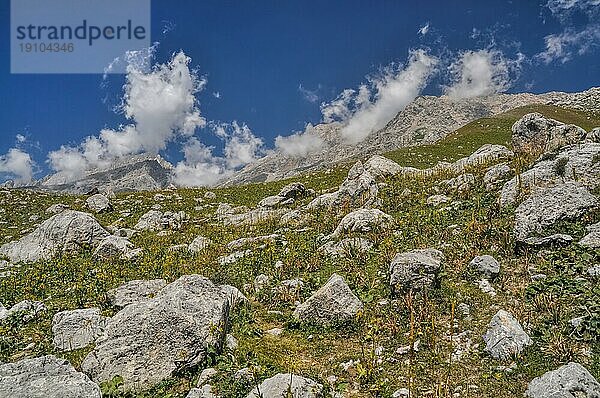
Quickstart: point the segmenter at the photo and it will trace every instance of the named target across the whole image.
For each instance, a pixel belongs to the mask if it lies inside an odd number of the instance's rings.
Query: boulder
[[[323,388],[321,384],[316,383],[314,380],[293,374],[288,373],[284,374],[280,373],[263,381],[259,386],[254,388],[245,398],[281,398],[285,397],[296,398],[318,398],[323,396],[322,393]]]
[[[86,204],[87,208],[96,213],[108,212],[112,210],[112,206],[108,198],[101,194],[95,194],[86,199]]]
[[[571,362],[555,370],[547,372],[541,376],[534,379],[530,382],[526,391],[525,395],[530,398],[593,398],[600,397],[600,383],[581,365],[577,363]]]
[[[508,206],[516,203],[521,193],[531,194],[541,189],[558,185],[572,181],[576,181],[591,190],[600,185],[600,150],[600,143],[586,143],[573,145],[562,148],[556,155],[544,156],[529,169],[505,183],[500,193],[499,202],[500,206]]]
[[[512,125],[512,146],[514,151],[520,153],[540,153],[544,151],[551,135],[551,130],[556,127],[563,124],[561,122],[547,118],[538,113],[528,113]]]
[[[345,238],[338,242],[330,241],[318,248],[318,251],[333,257],[351,257],[360,254],[368,253],[373,247],[373,243],[367,239],[360,237],[355,238]]]
[[[444,195],[432,195],[427,198],[426,203],[431,206],[437,207],[441,204],[449,202],[451,200],[448,196]]]
[[[76,371],[67,360],[57,358],[51,354],[43,357],[25,359],[14,363],[0,364],[0,397],[15,398],[101,398],[101,392],[99,386],[91,381],[85,374]]]
[[[488,326],[488,331],[484,334],[483,339],[486,344],[485,351],[491,355],[494,359],[508,359],[521,353],[525,347],[531,345],[532,341],[529,336],[525,333],[520,324],[511,314],[503,310],[499,310],[494,316]]]
[[[168,211],[164,213],[156,210],[151,210],[141,216],[134,228],[134,229],[143,231],[146,230],[151,231],[174,230],[179,230],[182,226],[190,217],[183,211],[173,212]]]
[[[330,237],[336,238],[340,236],[344,233],[353,232],[366,232],[387,230],[393,227],[394,220],[391,216],[378,209],[360,209],[350,213],[343,217],[339,224]]]
[[[127,238],[111,235],[103,239],[93,253],[93,256],[98,259],[111,259],[116,258],[127,259],[131,259],[141,254],[142,249],[136,249],[132,243]]]
[[[469,191],[475,183],[475,178],[473,174],[466,173],[468,174],[462,174],[458,176],[448,180],[444,181],[444,182],[448,189],[462,193]]]
[[[490,191],[498,188],[501,182],[505,180],[511,173],[511,169],[507,163],[502,163],[489,167],[486,171],[483,180],[486,190]]]
[[[339,324],[352,320],[363,307],[363,305],[359,298],[352,292],[341,276],[334,274],[329,279],[326,284],[319,289],[307,300],[296,308],[293,315],[299,321],[328,326]]]
[[[166,281],[163,279],[156,279],[154,280],[132,280],[114,289],[109,290],[106,294],[112,305],[116,307],[124,307],[130,304],[138,302],[152,297],[160,290],[166,286]]]
[[[542,189],[537,191],[517,207],[515,211],[515,234],[517,241],[523,241],[533,235],[543,233],[545,229],[553,226],[560,221],[577,219],[598,205],[598,200],[584,187],[575,182],[570,182],[554,187]]]
[[[481,256],[476,256],[469,264],[471,267],[481,274],[486,278],[492,279],[496,277],[500,271],[500,265],[496,259],[492,256],[488,255],[483,255]]]
[[[192,388],[188,393],[185,398],[217,398],[217,397],[212,391],[212,386],[208,384],[206,384],[199,388]]]
[[[421,172],[420,170],[410,167],[404,167],[390,159],[379,155],[374,155],[368,159],[364,166],[365,170],[369,172],[374,177],[377,179],[383,179],[398,175],[415,175]]]
[[[227,293],[207,279],[198,275],[187,275],[180,278],[161,289],[153,298],[132,303],[117,313],[108,321],[104,333],[97,341],[95,348],[87,355],[82,364],[82,369],[94,380],[100,383],[112,380],[117,374],[123,378],[123,390],[127,391],[147,389],[187,369],[192,369],[203,363],[211,352],[220,352],[227,327],[230,307]]]
[[[0,246],[0,254],[6,256],[13,262],[33,262],[43,259],[48,259],[60,252],[66,252],[96,245],[110,234],[89,214],[71,210],[67,210],[53,216],[39,225],[34,231],[18,240]]]
[[[10,318],[14,318],[21,322],[28,322],[34,319],[41,312],[46,310],[45,306],[42,302],[36,301],[27,300],[23,300],[15,304],[8,310],[0,304],[0,323],[6,319]]]
[[[452,164],[452,169],[458,172],[463,172],[465,168],[471,168],[479,166],[483,164],[488,164],[493,161],[504,160],[510,159],[514,157],[514,153],[505,146],[496,144],[484,144],[469,156],[458,160]]]
[[[60,213],[70,208],[68,207],[70,206],[60,203],[56,204],[54,204],[49,207],[45,210],[45,212],[52,215]]]
[[[197,236],[188,246],[188,250],[191,252],[196,253],[206,249],[213,243],[212,240],[203,236]]]
[[[61,351],[71,351],[83,348],[94,342],[102,334],[107,319],[101,315],[99,308],[89,308],[87,309],[79,309],[59,312],[54,315],[52,324],[53,342],[55,348]]]
[[[589,248],[594,249],[600,248],[600,232],[590,232],[581,239],[578,243],[582,246]]]
[[[393,290],[398,290],[402,292],[406,292],[412,290],[417,291],[434,287],[438,284],[438,277],[442,267],[445,257],[441,251],[431,248],[426,249],[417,249],[407,252],[397,254],[392,260],[390,264],[390,284]]]

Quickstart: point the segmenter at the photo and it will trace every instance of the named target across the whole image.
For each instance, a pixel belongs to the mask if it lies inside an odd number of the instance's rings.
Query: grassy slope
[[[13,321],[0,326],[0,362],[51,353],[69,358],[77,367],[89,349],[68,353],[56,353],[52,347],[51,320],[56,311],[99,305],[107,316],[115,312],[104,299],[105,291],[131,279],[164,278],[171,281],[184,274],[200,273],[219,283],[229,283],[242,289],[262,272],[273,278],[267,290],[258,294],[247,291],[251,304],[233,316],[232,333],[239,341],[239,349],[214,358],[211,363],[221,371],[214,383],[222,397],[244,397],[254,383],[234,379],[234,371],[249,365],[259,381],[279,371],[293,371],[312,378],[351,397],[388,397],[397,388],[411,386],[416,397],[446,397],[461,389],[461,397],[520,397],[530,379],[571,359],[585,363],[595,376],[600,378],[600,326],[598,281],[581,277],[586,267],[600,261],[599,253],[577,247],[549,251],[540,256],[535,253],[514,254],[512,236],[512,211],[501,211],[494,205],[496,195],[481,188],[482,170],[476,170],[478,186],[467,195],[448,193],[457,203],[447,211],[425,205],[427,196],[441,192],[436,180],[390,180],[380,195],[384,203],[381,209],[396,218],[396,233],[386,232],[366,234],[376,245],[372,253],[343,260],[328,259],[316,252],[320,235],[331,233],[340,218],[329,214],[316,214],[307,231],[282,230],[279,226],[267,224],[241,228],[224,227],[210,217],[219,202],[253,206],[261,197],[276,193],[284,182],[217,190],[217,199],[198,211],[195,198],[202,197],[205,190],[184,190],[163,193],[171,198],[161,203],[164,210],[185,210],[193,220],[180,231],[163,238],[147,232],[134,237],[132,242],[146,250],[140,261],[93,261],[89,252],[64,256],[15,269],[13,274],[0,280],[0,302],[8,306],[24,299],[43,300],[49,310],[27,326]],[[303,300],[326,281],[333,271],[341,274],[365,304],[365,309],[352,324],[331,331],[292,322],[293,302]],[[447,259],[441,286],[424,298],[391,297],[387,282],[389,260],[398,252],[423,247],[437,247],[444,251]],[[389,155],[406,164],[424,167],[446,155],[449,161],[471,152],[493,136],[506,142],[511,121],[526,111],[521,109],[500,117],[469,124],[438,144],[419,149],[423,157],[416,160],[414,154]],[[536,343],[519,358],[512,373],[499,370],[513,361],[495,361],[483,354],[481,338],[489,319],[500,307],[509,310],[527,326]],[[16,191],[0,195],[0,207],[5,209],[6,223],[0,225],[0,244],[15,239],[31,227],[30,216],[36,214],[45,219],[44,209],[51,203],[63,202],[82,210],[80,198]],[[253,248],[253,255],[227,267],[218,266],[216,257],[230,253],[223,245],[238,237],[271,233],[278,230],[290,241],[286,248],[272,243],[263,249]],[[114,202],[117,211],[97,217],[104,226],[114,223],[130,227],[155,203],[152,192],[119,196]],[[501,276],[493,283],[499,295],[493,299],[480,292],[475,285],[477,278],[468,267],[468,262],[475,254],[493,254],[502,264]],[[137,396],[152,397],[184,397],[199,372],[190,372]],[[449,361],[452,346],[446,335],[469,330],[474,344],[480,344],[458,364]],[[197,255],[167,251],[169,245],[190,242],[198,233],[211,238],[218,244]],[[299,178],[311,188],[322,189],[338,185],[343,177],[343,167],[328,174],[321,173]],[[271,291],[282,280],[301,276],[307,285],[299,295],[282,296]],[[568,319],[584,314],[586,309],[596,316],[580,330],[574,330],[568,325]],[[583,226],[599,219],[595,213],[566,227],[578,238],[584,233]],[[412,355],[393,354],[398,347],[408,345],[417,338],[421,343],[419,352]],[[566,121],[587,120],[582,113],[560,110],[553,117]],[[530,283],[529,266],[548,275],[545,281]],[[455,306],[465,302],[471,307],[471,317],[460,316]],[[286,330],[278,339],[266,335],[263,331],[280,326]],[[360,363],[346,372],[338,365],[351,359]],[[109,385],[104,385],[105,396],[121,396]],[[375,355],[376,346],[385,348],[381,363]],[[118,211],[131,211],[131,216],[121,218]],[[285,265],[277,270],[273,265],[279,259]],[[413,192],[407,196],[400,196],[407,187]],[[336,376],[336,381],[328,383],[327,376]]]

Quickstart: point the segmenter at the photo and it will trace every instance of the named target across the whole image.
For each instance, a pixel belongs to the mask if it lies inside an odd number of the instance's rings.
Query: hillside
[[[89,197],[12,189],[0,191],[0,246],[29,235],[53,215],[46,209],[60,203],[71,209],[88,213],[112,234],[129,239],[131,246],[119,246],[99,254],[94,236],[103,232],[68,234],[75,250],[59,250],[47,258],[21,264],[8,258],[0,272],[0,364],[52,354],[68,360],[76,369],[98,379],[104,397],[256,397],[248,393],[276,373],[293,373],[320,383],[325,397],[408,397],[457,397],[521,397],[533,379],[572,361],[582,364],[596,379],[600,378],[600,294],[598,249],[575,243],[587,234],[586,227],[600,221],[598,206],[582,206],[576,217],[563,217],[537,231],[542,237],[559,232],[570,235],[574,243],[521,246],[516,231],[516,213],[525,196],[509,207],[496,204],[501,190],[519,172],[539,165],[527,154],[508,155],[507,148],[485,147],[495,155],[425,173],[407,170],[375,174],[392,166],[367,162],[350,170],[349,164],[285,180],[216,189],[178,189],[118,194],[106,205]],[[530,105],[468,123],[435,143],[385,153],[401,166],[424,168],[470,156],[484,144],[511,145],[511,127],[521,116],[534,111],[558,120],[579,125],[588,132],[600,125],[600,118],[592,113],[547,105]],[[63,350],[56,347],[56,314],[65,310],[99,308],[93,319],[106,326],[81,348]],[[586,167],[586,187],[597,194],[600,145],[585,138],[586,158],[574,166],[560,160],[568,145],[545,151],[557,187],[570,186],[567,181]],[[500,309],[512,314],[531,341],[512,352],[512,329],[505,338],[487,345],[482,338]],[[299,320],[297,310],[336,273],[343,278],[351,293],[336,284],[332,299],[310,303],[327,309]],[[168,287],[123,296],[133,303],[121,305],[107,292],[133,280],[157,281]],[[398,255],[425,248],[440,250],[425,259],[423,269],[408,270],[408,280],[394,267],[403,264]],[[499,265],[499,271],[481,270],[470,261],[482,255],[492,255]],[[235,286],[248,300],[224,298],[212,284]],[[197,281],[177,278],[196,274],[209,278],[211,286],[196,287]],[[296,187],[277,197],[279,191],[290,182],[302,182],[307,190]],[[489,170],[498,163],[509,169],[490,180]],[[496,344],[510,351],[504,358],[494,358]],[[24,300],[31,300],[22,311],[4,312]],[[364,219],[345,224],[355,211],[364,211]],[[192,388],[208,383],[212,386],[211,396]],[[338,199],[327,206],[322,194],[331,193]],[[217,324],[200,323],[205,316],[225,321]],[[117,341],[127,341],[138,351],[130,352]],[[226,342],[223,346],[207,337],[213,333]],[[323,325],[319,320],[332,314],[335,320]],[[43,239],[58,239],[59,233],[46,234]],[[71,333],[77,323],[64,326]],[[348,246],[335,246],[347,238]],[[29,241],[29,249],[41,249]],[[210,377],[203,369],[214,368]],[[69,214],[55,208],[58,216]],[[118,319],[128,328],[119,329]],[[350,316],[341,316],[359,306]]]

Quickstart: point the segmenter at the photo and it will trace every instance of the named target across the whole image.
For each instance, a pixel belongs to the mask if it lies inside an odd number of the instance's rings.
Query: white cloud
[[[174,55],[168,63],[157,65],[147,71],[145,67],[147,54],[131,55],[131,61],[127,68],[127,78],[122,108],[126,117],[131,123],[118,129],[105,129],[100,132],[98,137],[94,136],[87,137],[80,145],[74,147],[64,146],[48,155],[49,163],[54,170],[72,178],[79,176],[88,169],[107,164],[116,157],[144,152],[155,153],[165,149],[167,144],[179,137],[191,137],[196,129],[206,125],[196,102],[195,93],[203,88],[205,80],[198,78],[189,68],[190,58],[181,52]]]
[[[220,92],[216,91],[215,93],[214,91],[212,95],[214,95],[212,96],[218,99],[220,99],[221,95]]]
[[[545,63],[548,64],[554,61],[558,61],[564,63],[572,59],[573,54],[582,55],[600,44],[600,25],[591,25],[580,31],[569,28],[559,34],[555,34],[549,35],[544,38],[545,44],[545,50],[535,56],[540,59]]]
[[[311,153],[318,151],[323,147],[324,140],[316,134],[312,125],[308,124],[304,131],[295,133],[289,136],[278,136],[275,140],[275,145],[276,149],[287,155],[295,157],[304,157]]]
[[[600,0],[550,0],[546,3],[546,7],[551,11],[551,13],[563,21],[564,21],[570,18],[574,12],[582,12],[591,17],[599,12],[598,8],[600,5]]]
[[[364,84],[359,87],[358,92],[347,88],[332,102],[322,104],[321,108],[324,122],[330,122],[336,120],[342,121],[344,125],[340,133],[346,142],[353,143],[360,142],[373,132],[383,128],[387,122],[416,98],[424,87],[428,79],[435,69],[437,58],[430,56],[425,50],[413,50],[410,54],[408,63],[404,69],[392,66],[386,68],[380,76],[369,79],[369,84]]]
[[[321,86],[314,90],[311,90],[304,88],[302,84],[299,84],[298,90],[302,95],[305,100],[311,103],[315,103],[320,100],[319,99],[318,92]]]
[[[5,174],[12,178],[14,178],[17,185],[25,185],[32,182],[34,162],[29,154],[17,148],[12,148],[4,155],[0,156],[0,173]]]
[[[517,60],[512,60],[506,59],[500,51],[488,49],[483,49],[476,51],[466,51],[462,52],[459,59],[450,65],[449,69],[453,79],[453,83],[449,86],[445,88],[445,93],[452,98],[469,98],[488,95],[505,91],[511,84],[511,73],[518,69],[522,58],[521,54]]]
[[[418,30],[418,32],[419,34],[424,36],[425,35],[429,32],[430,27],[430,23],[428,22]]]
[[[18,143],[24,143],[27,139],[24,135],[20,134],[17,134],[15,137]]]
[[[247,125],[235,121],[231,123],[213,123],[211,127],[215,135],[224,141],[223,157],[213,156],[213,148],[205,145],[195,136],[190,138],[183,146],[184,160],[176,165],[173,174],[173,179],[176,184],[183,186],[210,186],[229,176],[242,166],[254,161],[263,155],[263,143],[261,139],[255,136]]]

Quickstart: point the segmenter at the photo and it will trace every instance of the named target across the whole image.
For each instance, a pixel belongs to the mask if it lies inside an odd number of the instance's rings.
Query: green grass
[[[577,125],[588,131],[595,127],[600,126],[600,115],[593,115],[585,112],[548,105],[527,105],[492,117],[478,119],[456,130],[443,139],[434,144],[414,147],[407,147],[386,153],[385,156],[404,166],[410,166],[420,168],[426,168],[434,166],[437,162],[442,161],[452,162],[469,155],[485,144],[497,144],[510,146],[511,128],[514,123],[527,113],[536,112],[565,123]]]
[[[213,383],[220,397],[245,397],[255,382],[234,379],[234,372],[245,367],[251,368],[258,382],[279,372],[295,372],[321,382],[329,392],[336,390],[348,397],[388,397],[398,388],[411,386],[415,397],[450,397],[460,389],[462,397],[484,397],[509,398],[522,395],[530,379],[574,359],[585,365],[596,377],[600,377],[600,296],[598,281],[584,275],[586,267],[600,262],[600,252],[576,246],[545,251],[542,256],[534,252],[515,253],[512,233],[513,211],[496,207],[496,193],[485,191],[482,185],[483,168],[475,169],[476,185],[469,193],[461,194],[440,189],[439,176],[422,179],[393,178],[380,190],[381,209],[395,218],[395,230],[362,235],[376,243],[372,253],[339,260],[324,257],[317,250],[322,236],[332,232],[342,216],[325,212],[315,214],[304,230],[286,229],[273,223],[237,228],[224,226],[212,217],[219,201],[252,207],[265,196],[274,194],[290,180],[214,190],[218,197],[213,201],[197,203],[206,191],[200,188],[161,192],[170,198],[161,202],[162,210],[185,210],[192,219],[181,230],[164,237],[148,232],[135,236],[131,241],[145,252],[138,261],[95,261],[89,250],[15,268],[12,274],[0,280],[0,301],[7,307],[23,299],[42,300],[49,309],[27,325],[12,321],[0,325],[0,363],[47,354],[68,358],[77,369],[91,347],[71,353],[56,352],[52,346],[51,317],[60,310],[99,306],[107,317],[115,313],[105,298],[105,292],[129,280],[162,278],[172,281],[184,274],[199,273],[218,283],[232,284],[246,293],[251,303],[233,314],[230,332],[239,340],[239,349],[212,357],[208,364],[220,371]],[[535,110],[563,121],[577,122],[588,128],[597,122],[578,112],[547,107],[527,107],[469,124],[436,145],[412,149],[423,155],[419,159],[408,152],[394,151],[397,160],[408,166],[426,167],[445,156],[449,161],[468,154],[486,142],[507,143],[511,122],[521,114]],[[341,274],[366,307],[348,326],[327,329],[295,323],[292,316],[295,301],[304,301],[335,272]],[[446,259],[440,287],[418,297],[393,296],[388,285],[389,262],[397,252],[434,246],[444,252]],[[481,338],[491,317],[500,307],[510,311],[527,326],[535,343],[516,359],[512,373],[499,370],[513,361],[495,361],[484,353]],[[17,239],[33,227],[28,217],[35,214],[46,220],[45,208],[58,201],[84,211],[82,198],[12,190],[8,193],[0,193],[0,208],[4,209],[6,223],[0,225],[0,243]],[[120,194],[112,201],[116,210],[96,217],[104,227],[115,223],[130,228],[154,204],[153,193]],[[127,395],[119,391],[117,382],[103,385],[106,397],[185,397],[201,370],[192,369],[149,390]],[[252,254],[233,265],[219,266],[216,258],[230,253],[224,244],[240,237],[274,233],[283,233],[288,245],[269,244],[262,248],[252,247]],[[493,254],[502,264],[500,277],[493,283],[499,295],[491,299],[476,287],[477,276],[467,263],[478,254]],[[318,191],[336,186],[345,178],[344,166],[327,173],[316,173],[295,179]],[[476,347],[458,363],[450,363],[451,345],[447,335],[468,330]],[[199,254],[167,251],[170,245],[190,242],[197,235],[205,235],[217,243]],[[272,291],[283,280],[301,277],[306,287],[298,295],[286,296]],[[584,226],[600,220],[600,214],[595,213],[563,227],[579,239],[584,234]],[[455,203],[450,211],[426,205],[427,196],[445,192]],[[247,288],[261,272],[272,278],[267,288],[258,294]],[[395,355],[396,348],[411,344],[417,338],[421,343],[418,353]],[[567,320],[587,313],[591,314],[578,330],[572,330]],[[544,281],[530,282],[530,266],[547,275]],[[460,302],[470,305],[471,318],[463,317],[455,309]],[[281,337],[271,337],[264,332],[277,326],[285,330]],[[350,360],[360,362],[346,372],[339,365]],[[383,347],[383,358],[374,355],[378,347]],[[273,266],[278,259],[284,263],[280,269]],[[122,218],[120,211],[132,213]]]

